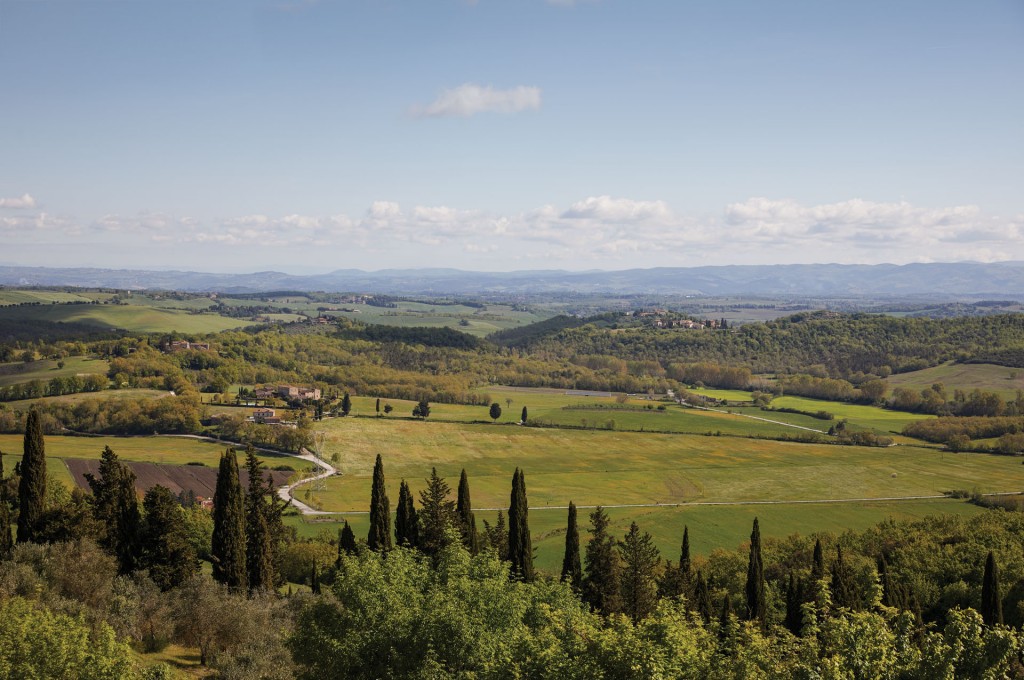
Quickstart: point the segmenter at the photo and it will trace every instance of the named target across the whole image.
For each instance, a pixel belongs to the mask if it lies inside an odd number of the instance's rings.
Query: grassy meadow
[[[164,309],[141,305],[99,305],[84,304],[80,305],[52,305],[0,308],[0,326],[7,319],[23,320],[27,319],[57,322],[75,322],[106,329],[123,329],[134,332],[157,332],[208,333],[243,327],[252,323],[243,319],[235,319],[213,314],[194,314],[174,309]]]
[[[47,359],[38,361],[27,362],[14,362],[0,365],[0,386],[29,382],[33,380],[47,381],[56,377],[66,377],[89,374],[106,374],[109,367],[108,363],[104,360],[88,357],[74,356],[64,359],[64,368],[59,368],[56,360]]]
[[[897,387],[902,387],[918,391],[930,388],[933,384],[942,383],[951,395],[954,389],[969,391],[977,388],[985,391],[996,392],[1004,399],[1014,399],[1018,390],[1024,390],[1024,369],[1019,369],[989,364],[961,364],[949,362],[930,368],[891,376],[885,379],[891,390]]]

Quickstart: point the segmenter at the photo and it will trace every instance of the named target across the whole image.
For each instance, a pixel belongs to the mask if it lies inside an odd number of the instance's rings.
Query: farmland
[[[59,367],[56,360],[46,360],[0,364],[0,387],[35,380],[46,381],[56,377],[68,377],[76,375],[95,374],[105,374],[109,367],[107,362],[95,357],[66,357],[63,367]]]
[[[121,329],[134,332],[158,332],[207,333],[242,327],[251,323],[241,319],[234,319],[212,314],[191,314],[185,311],[127,304],[120,305],[100,304],[54,304],[50,305],[0,308],[0,325],[6,320],[37,320],[53,322],[74,322],[102,329]]]
[[[948,362],[938,366],[911,372],[889,376],[886,380],[891,389],[902,387],[918,391],[926,389],[937,383],[943,384],[948,390],[959,389],[966,391],[977,389],[998,393],[1003,399],[1014,399],[1018,390],[1024,389],[1024,370],[989,364],[963,364]]]

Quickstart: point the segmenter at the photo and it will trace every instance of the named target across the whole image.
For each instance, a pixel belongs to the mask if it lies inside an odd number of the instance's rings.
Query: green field
[[[757,516],[764,539],[779,539],[797,533],[805,535],[821,532],[839,534],[847,530],[863,530],[889,518],[911,520],[939,514],[975,515],[987,511],[959,499],[928,500],[847,504],[704,506],[652,508],[608,508],[612,534],[623,536],[633,521],[652,536],[664,559],[678,560],[684,526],[689,526],[692,554],[705,556],[715,549],[733,549],[748,539],[753,519]],[[537,566],[551,573],[558,573],[564,549],[566,510],[535,508],[530,509],[529,519]],[[311,538],[324,533],[335,537],[343,519],[349,521],[357,538],[365,538],[368,530],[368,515],[364,513],[340,516],[310,517],[289,516],[285,522],[296,528],[302,537]],[[581,539],[586,542],[590,508],[579,508],[578,518]],[[494,525],[497,513],[493,511],[475,511],[479,530],[483,532],[484,520]]]
[[[69,357],[63,360],[65,364],[63,368],[58,368],[56,360],[42,360],[25,363],[20,362],[0,364],[0,386],[4,386],[36,380],[47,381],[55,377],[65,377],[88,374],[105,374],[110,366],[104,360],[87,357]]]
[[[901,432],[905,425],[912,422],[933,417],[928,415],[889,410],[873,406],[853,404],[790,396],[784,396],[773,399],[770,405],[774,408],[792,408],[810,412],[824,410],[834,414],[837,420],[846,419],[852,425],[887,435]],[[772,416],[782,414],[768,414]]]
[[[378,452],[384,457],[392,498],[397,498],[398,481],[406,478],[415,491],[435,465],[440,475],[454,480],[465,467],[473,481],[474,505],[481,508],[507,506],[511,474],[518,465],[526,471],[532,506],[566,505],[571,499],[580,505],[766,501],[895,497],[941,494],[949,490],[978,488],[984,491],[1015,491],[1024,487],[1024,467],[1014,458],[979,455],[956,455],[913,446],[874,448],[803,444],[740,438],[527,428],[512,425],[468,424],[363,418],[325,420],[320,427],[327,433],[326,456],[337,455],[343,476],[330,479],[318,497],[324,509],[340,511],[366,510],[373,459]]]
[[[94,300],[106,300],[111,298],[114,294],[81,290],[73,292],[51,290],[31,289],[20,290],[1,288],[0,293],[0,306],[27,303],[39,303],[44,304],[74,302],[90,302]]]
[[[937,383],[942,383],[951,396],[954,389],[969,391],[975,388],[997,393],[1004,399],[1014,399],[1018,390],[1024,390],[1024,369],[1019,369],[989,364],[961,364],[949,362],[942,365],[908,373],[893,375],[886,379],[891,391],[897,387],[902,387],[918,391],[926,389]]]
[[[122,329],[135,332],[159,332],[208,333],[242,327],[252,322],[210,314],[191,314],[183,311],[130,304],[126,305],[84,305],[50,305],[0,308],[0,325],[7,319],[27,320],[32,319],[56,322],[75,322],[106,329]]]
[[[156,398],[167,396],[169,392],[160,390],[148,389],[133,389],[104,390],[97,392],[87,392],[51,397],[46,397],[6,402],[7,407],[16,410],[24,410],[36,403],[69,402],[73,403],[93,399],[119,399]]]

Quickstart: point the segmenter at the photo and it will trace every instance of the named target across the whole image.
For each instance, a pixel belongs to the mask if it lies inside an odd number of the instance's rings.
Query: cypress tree
[[[756,620],[763,623],[766,610],[765,585],[761,552],[761,545],[758,519],[755,517],[751,536],[746,583],[746,618],[751,621]]]
[[[147,569],[153,582],[164,591],[183,584],[200,569],[195,551],[189,539],[182,509],[173,493],[165,487],[157,485],[148,490],[144,498],[145,517],[141,533],[141,566]]]
[[[820,539],[816,539],[815,546],[813,552],[811,575],[811,580],[814,584],[824,578],[825,572],[823,549]]]
[[[702,571],[698,570],[696,574],[694,593],[694,610],[701,615],[706,625],[711,621],[713,605],[710,589],[706,580],[703,575]]]
[[[24,440],[23,456],[20,467],[19,502],[18,507],[17,542],[30,542],[35,541],[40,528],[39,524],[45,508],[46,486],[45,451],[41,424],[38,412],[33,408],[27,416]]]
[[[564,554],[561,573],[561,580],[570,584],[574,591],[579,592],[582,582],[582,570],[580,556],[578,527],[577,520],[577,509],[574,503],[570,501],[568,511],[567,529]]]
[[[680,558],[678,568],[683,581],[688,584],[690,580],[692,565],[691,561],[690,544],[688,532],[688,526],[684,524],[684,531],[681,548]]]
[[[621,611],[622,605],[620,594],[620,567],[614,539],[608,532],[610,520],[602,507],[598,506],[590,515],[591,527],[588,531],[592,535],[585,549],[584,559],[583,598],[593,609],[605,615]]]
[[[522,409],[521,416],[521,423],[525,424],[527,422],[528,414],[527,407],[524,405]]]
[[[479,551],[479,538],[475,521],[475,517],[472,510],[467,472],[462,468],[458,489],[456,508],[456,512],[460,520],[464,545],[471,554],[476,555]]]
[[[120,574],[126,574],[134,570],[140,549],[141,518],[135,486],[136,476],[128,466],[118,460],[117,456],[108,446],[103,450],[99,467],[99,479],[86,472],[85,476],[93,495],[93,515],[106,530],[99,543],[117,559]]]
[[[512,576],[528,582],[534,579],[532,544],[528,523],[528,503],[527,499],[524,473],[517,467],[513,479],[509,513],[509,558],[511,562],[511,572]]]
[[[381,405],[380,398],[377,398],[376,401],[375,407],[375,411],[378,416],[380,415],[381,407]]]
[[[367,543],[371,550],[387,551],[392,548],[390,525],[390,506],[386,491],[382,459],[379,453],[376,458],[373,474],[370,508],[370,524]]]
[[[833,564],[830,585],[830,590],[834,607],[856,610],[861,608],[861,603],[852,572],[844,560],[841,546],[837,546],[837,559]]]
[[[885,556],[881,555],[878,560],[877,567],[878,578],[882,591],[882,604],[886,606],[902,609],[911,609],[910,599],[907,593],[896,580],[890,569]]]
[[[802,579],[797,579],[791,571],[790,573],[786,593],[786,610],[784,624],[789,631],[795,635],[800,635],[803,625],[803,621],[802,606],[804,602],[804,585]]]
[[[731,654],[731,647],[730,642],[734,636],[736,625],[735,617],[733,613],[731,599],[727,592],[723,598],[722,605],[719,616],[719,638],[723,647],[723,651],[727,654]]]
[[[1001,625],[1003,621],[1002,604],[999,583],[998,568],[994,557],[994,553],[990,551],[987,556],[985,564],[982,589],[981,612],[984,622],[987,626]]]
[[[399,496],[396,510],[395,527],[395,541],[396,545],[414,548],[419,546],[419,521],[408,485],[403,478],[400,484]]]
[[[213,531],[211,543],[211,557],[213,565],[213,579],[233,589],[244,589],[247,585],[246,536],[246,521],[244,495],[240,482],[238,465],[235,450],[229,447],[221,457],[214,497],[213,522]]]
[[[621,590],[625,611],[635,624],[651,613],[657,603],[657,585],[655,579],[655,572],[660,560],[660,556],[651,536],[645,531],[642,535],[636,523],[632,522],[629,531],[618,546],[622,561]]]
[[[348,523],[346,518],[344,526],[338,529],[338,561],[334,564],[341,567],[341,561],[342,555],[354,555],[358,550],[355,546],[355,534],[352,533],[352,528]]]
[[[311,567],[310,584],[312,593],[317,595],[321,594],[321,588],[319,575],[317,562],[314,560]]]
[[[269,591],[273,589],[277,580],[274,558],[273,540],[268,519],[271,509],[267,495],[273,493],[272,484],[263,477],[264,466],[255,454],[255,450],[250,445],[246,452],[246,464],[249,488],[246,497],[246,560],[248,585],[250,592]]]
[[[341,407],[342,412],[343,416],[348,416],[351,411],[351,400],[350,395],[346,392],[343,397]],[[378,402],[379,405],[379,399]]]

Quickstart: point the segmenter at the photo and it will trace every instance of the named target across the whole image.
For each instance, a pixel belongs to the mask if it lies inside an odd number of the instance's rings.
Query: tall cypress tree
[[[265,468],[250,445],[246,451],[246,464],[249,488],[246,497],[246,560],[248,585],[250,592],[273,590],[277,580],[277,575],[274,563],[274,543],[270,526],[271,503],[267,496],[273,493],[272,483],[264,477]]]
[[[789,631],[795,635],[800,635],[803,625],[803,621],[802,606],[804,602],[804,587],[802,579],[797,579],[792,572],[790,572],[786,592],[786,610],[784,624]]]
[[[120,462],[116,454],[107,445],[101,455],[98,478],[87,472],[85,476],[93,495],[93,514],[105,530],[99,543],[117,559],[120,574],[127,574],[135,569],[140,550],[141,518],[135,486],[136,476],[126,464]]]
[[[390,506],[386,491],[383,465],[381,455],[378,454],[374,465],[369,516],[370,524],[367,542],[368,546],[371,550],[387,551],[392,548],[390,512]]]
[[[694,601],[693,606],[695,611],[701,615],[706,625],[710,622],[713,611],[713,604],[710,589],[702,571],[698,570],[696,574],[694,592]]]
[[[528,523],[528,506],[524,473],[517,467],[513,479],[509,513],[509,558],[511,562],[511,572],[513,576],[529,582],[534,579],[532,544]]]
[[[837,549],[837,558],[833,564],[830,585],[833,606],[837,608],[847,608],[853,610],[858,610],[862,608],[861,598],[856,586],[850,566],[845,562],[841,545]]]
[[[38,412],[34,408],[27,415],[23,454],[20,469],[21,477],[19,487],[19,513],[17,525],[17,542],[31,542],[35,540],[40,529],[39,524],[45,508],[46,486],[45,451],[41,424]]]
[[[495,525],[491,526],[486,520],[483,521],[486,539],[488,548],[495,550],[498,556],[502,560],[509,560],[508,547],[508,533],[503,511],[499,510],[497,516]]]
[[[458,489],[456,508],[456,512],[460,520],[464,546],[474,555],[479,552],[479,538],[475,521],[475,517],[472,510],[467,472],[462,468]]]
[[[591,527],[588,531],[592,535],[585,549],[584,559],[583,598],[593,609],[605,615],[619,612],[623,609],[620,593],[620,567],[614,539],[608,532],[610,520],[602,507],[598,506],[590,515]]]
[[[582,574],[577,517],[577,509],[574,503],[570,501],[568,511],[567,529],[561,575],[561,580],[570,584],[574,591],[579,592],[582,584]]]
[[[688,526],[684,524],[684,531],[681,548],[680,558],[678,567],[682,578],[687,585],[691,578],[691,571],[692,567],[689,536],[688,533]]]
[[[1003,617],[1001,597],[999,583],[998,568],[992,550],[987,555],[985,565],[982,589],[981,612],[985,624],[989,626],[999,625],[1003,623]]]
[[[764,622],[766,607],[765,585],[761,552],[761,545],[758,519],[755,517],[751,536],[746,585],[746,616],[748,620]]]
[[[525,424],[527,421],[528,415],[528,411],[526,406],[524,405],[522,409],[521,416],[521,423]]]
[[[823,550],[820,538],[816,540],[813,552],[811,574],[812,585],[824,578],[825,574],[825,568]]]
[[[400,484],[399,496],[396,510],[395,527],[395,545],[415,548],[419,546],[419,519],[414,504],[410,489],[404,478]]]
[[[239,478],[239,470],[235,450],[229,447],[221,457],[214,497],[213,522],[213,531],[211,543],[211,555],[213,566],[213,579],[233,589],[244,589],[247,585],[246,534],[246,520],[244,495]]]

